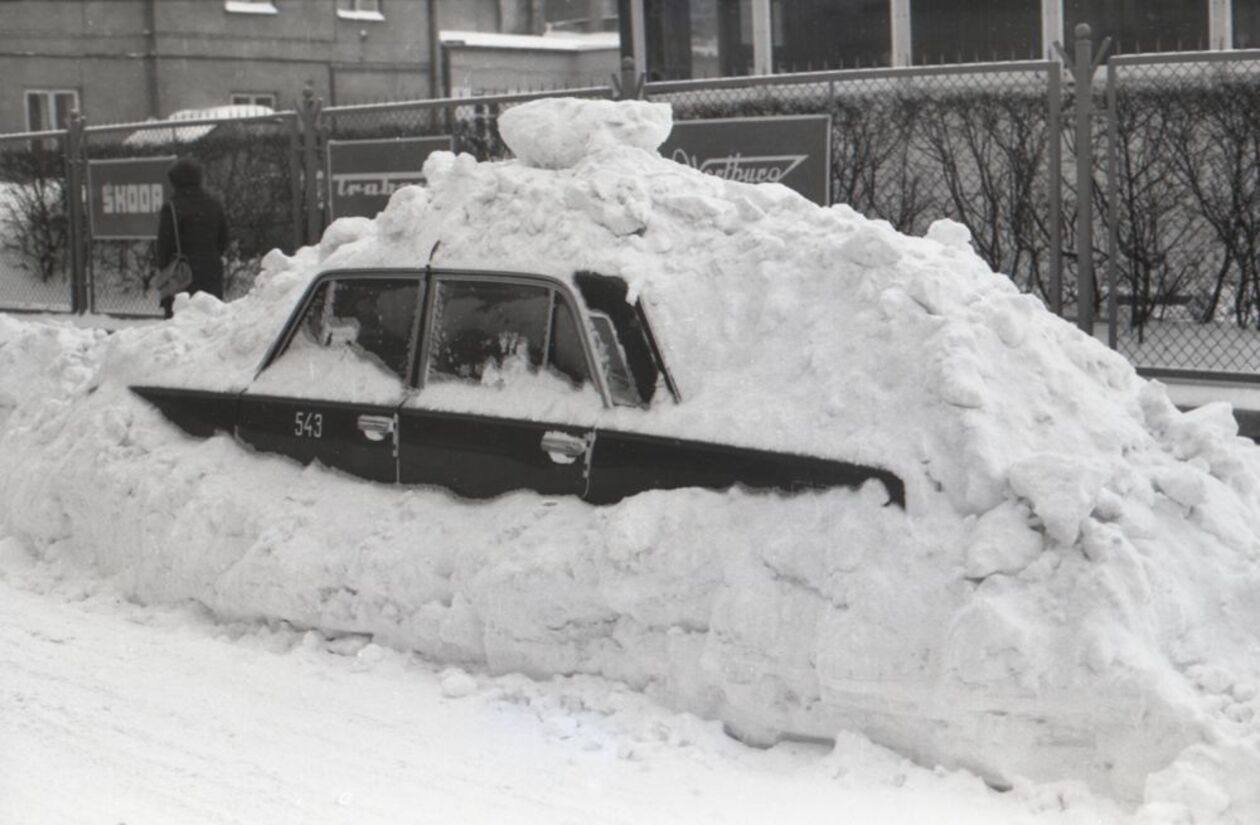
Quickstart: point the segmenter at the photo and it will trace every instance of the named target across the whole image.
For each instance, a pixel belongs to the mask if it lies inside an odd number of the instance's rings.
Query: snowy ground
[[[782,820],[1042,822],[1255,825],[1260,811],[1260,447],[1241,437],[1225,404],[1184,414],[1119,356],[1048,313],[976,257],[963,226],[938,221],[924,238],[907,238],[844,207],[821,209],[783,189],[718,182],[654,154],[669,127],[668,109],[652,104],[544,100],[505,112],[499,125],[519,160],[489,165],[439,152],[425,165],[429,187],[400,189],[378,220],[344,219],[296,256],[270,255],[251,294],[225,305],[205,294],[178,300],[173,322],[105,332],[0,316],[0,649],[1,799],[20,820],[64,822],[87,798],[123,822],[171,819],[411,821],[433,810],[447,820],[640,821]],[[299,294],[321,268],[413,266],[435,253],[438,266],[521,269],[571,279],[576,268],[622,276],[644,299],[684,397],[643,410],[589,408],[577,392],[560,397],[549,416],[636,431],[875,463],[906,481],[907,508],[885,507],[880,489],[815,491],[789,497],[694,490],[646,493],[605,508],[523,492],[475,505],[434,489],[396,489],[249,452],[225,435],[193,440],[127,389],[137,383],[242,391]],[[839,742],[754,751],[723,738],[716,721]],[[473,414],[512,403],[511,384],[474,387],[437,409]],[[1015,789],[999,796],[962,768]],[[406,403],[435,404],[426,387]]]
[[[403,823],[407,822],[518,823],[878,822],[887,825],[1096,825],[1130,821],[1113,806],[1068,783],[996,793],[968,774],[926,770],[852,735],[832,746],[787,744],[763,752],[726,738],[716,723],[667,712],[622,686],[594,678],[539,681],[449,670],[352,636],[335,641],[282,626],[215,624],[197,609],[154,609],[124,601],[96,582],[59,578],[19,557],[11,544],[2,556],[9,573],[0,583],[0,823],[67,825],[107,823]]]

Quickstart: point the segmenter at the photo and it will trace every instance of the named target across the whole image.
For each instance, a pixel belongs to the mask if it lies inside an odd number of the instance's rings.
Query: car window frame
[[[286,352],[301,326],[312,303],[321,286],[332,281],[404,279],[415,279],[420,287],[418,294],[419,303],[409,336],[407,353],[408,371],[414,365],[416,357],[416,347],[421,328],[424,304],[428,297],[428,280],[425,270],[420,268],[358,268],[333,270],[319,273],[308,286],[290,314],[281,332],[273,342],[253,376],[254,381],[281,356]],[[400,389],[410,389],[409,374],[398,377]]]
[[[604,409],[613,407],[607,380],[595,356],[587,307],[573,289],[561,279],[538,274],[484,270],[435,269],[430,271],[421,318],[419,352],[413,363],[413,371],[410,377],[411,385],[417,393],[422,392],[427,382],[428,367],[432,356],[432,331],[435,323],[436,301],[440,282],[465,283],[482,283],[540,287],[549,290],[549,308],[543,345],[544,359],[549,353],[550,338],[553,332],[557,294],[565,299],[576,317],[578,335],[590,378],[600,396]]]
[[[607,376],[596,353],[591,312],[584,299],[574,287],[563,279],[541,274],[488,269],[482,270],[431,267],[336,268],[321,272],[312,280],[290,314],[280,333],[271,345],[253,376],[254,381],[287,350],[317,292],[325,282],[357,279],[374,280],[393,278],[416,278],[421,286],[421,301],[408,344],[409,373],[398,380],[402,389],[415,396],[424,389],[431,347],[429,332],[433,326],[438,284],[441,280],[541,286],[551,291],[552,310],[549,314],[544,352],[548,352],[554,319],[555,295],[563,296],[576,318],[577,331],[588,372],[606,410],[621,406],[614,403]],[[680,400],[674,381],[663,363],[659,363],[675,402]],[[649,341],[659,362],[664,362],[650,330]]]

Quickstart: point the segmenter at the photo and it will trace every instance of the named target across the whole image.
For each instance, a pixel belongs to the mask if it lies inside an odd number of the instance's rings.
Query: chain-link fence
[[[70,254],[71,238],[67,206],[66,131],[0,137],[0,307],[12,310],[67,312],[73,305]]]
[[[1108,64],[1108,141],[1099,143],[1106,166],[1097,173],[1106,181],[1100,206],[1109,210],[1109,234],[1104,236],[1107,280],[1100,292],[1110,299],[1111,335],[1116,346],[1140,368],[1260,374],[1260,50],[1193,54],[1120,56]]]
[[[467,153],[482,161],[504,159],[511,155],[498,133],[498,116],[505,110],[528,101],[553,96],[609,98],[612,90],[606,86],[560,91],[378,104],[355,105],[320,109],[317,117],[320,139],[315,160],[321,182],[314,188],[315,208],[324,223],[328,221],[327,188],[321,181],[329,169],[327,154],[329,143],[404,138],[437,138],[450,140],[442,146],[458,153]]]
[[[326,108],[321,110],[322,136],[325,140],[356,140],[398,137],[450,137],[453,152],[470,154],[482,161],[502,159],[510,154],[498,134],[497,119],[502,111],[528,101],[554,96],[608,98],[612,92],[607,86],[562,91],[378,104],[371,104]]]
[[[1054,286],[1056,215],[1058,147],[1049,137],[1058,130],[1059,64],[1039,61],[969,66],[855,70],[783,76],[647,84],[648,97],[673,104],[675,120],[810,114],[831,116],[831,202],[847,204],[870,217],[886,219],[901,232],[921,235],[933,220],[947,216],[969,227],[977,250],[994,268],[1010,275],[1021,288],[1048,300]]]
[[[756,116],[826,115],[831,119],[830,200],[887,221],[903,232],[922,235],[932,220],[948,216],[968,226],[980,256],[1052,308],[1076,315],[1079,221],[1086,202],[1093,210],[1092,278],[1083,306],[1102,310],[1116,345],[1140,366],[1219,372],[1260,372],[1260,108],[1260,51],[1118,57],[1108,62],[1108,84],[1064,82],[1063,65],[1049,61],[845,71],[646,84],[646,98],[672,103],[677,121]],[[315,241],[328,221],[329,143],[429,136],[484,161],[509,156],[498,132],[498,116],[509,107],[546,96],[613,97],[615,88],[595,87],[579,90],[326,108],[309,95],[300,111],[241,118],[99,126],[0,139],[0,308],[156,314],[151,240],[91,238],[91,222],[68,210],[67,187],[89,184],[93,165],[123,159],[192,155],[206,168],[207,187],[224,200],[232,241],[226,284],[229,299],[248,290],[263,253]],[[1078,87],[1105,117],[1091,117],[1090,147],[1079,147],[1074,105]],[[1074,195],[1078,155],[1091,159],[1091,200],[1082,203]],[[75,290],[76,271],[89,288]]]

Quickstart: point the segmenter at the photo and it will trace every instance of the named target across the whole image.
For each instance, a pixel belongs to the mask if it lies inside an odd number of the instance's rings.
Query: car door
[[[250,387],[240,397],[237,416],[237,437],[258,450],[284,454],[304,463],[314,461],[378,482],[397,481],[397,409],[407,393],[406,383],[414,358],[423,290],[423,272],[362,271],[322,275],[307,296],[276,349]]]
[[[484,498],[523,488],[550,495],[562,494],[583,495],[587,487],[595,418],[604,402],[591,377],[589,347],[579,332],[572,300],[555,282],[519,276],[450,273],[434,275],[417,382],[420,388],[399,412],[400,480],[404,483],[438,484],[466,497]]]

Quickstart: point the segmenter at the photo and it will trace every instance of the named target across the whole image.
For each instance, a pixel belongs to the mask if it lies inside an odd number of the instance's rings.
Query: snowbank
[[[751,736],[785,733],[826,737],[853,728],[926,764],[968,767],[995,782],[1076,778],[1143,808],[1153,822],[1260,819],[1260,698],[1260,451],[1238,436],[1227,407],[1179,414],[1158,384],[1142,382],[1123,359],[1049,314],[976,257],[961,226],[941,221],[923,238],[907,238],[842,206],[820,209],[783,187],[725,183],[650,153],[665,121],[660,106],[546,100],[505,112],[503,133],[522,161],[486,164],[440,152],[426,163],[427,188],[400,189],[377,220],[343,219],[291,259],[272,253],[252,294],[226,307],[206,295],[178,302],[173,322],[108,336],[7,320],[0,324],[0,407],[12,409],[0,437],[0,526],[37,553],[90,566],[142,601],[198,600],[224,616],[281,618],[300,625],[364,634],[444,660],[532,674],[591,673],[623,680],[671,706],[727,721]],[[602,412],[599,425],[723,440],[878,464],[906,480],[908,509],[884,508],[876,491],[836,491],[793,497],[691,491],[645,494],[605,509],[520,492],[489,504],[465,502],[438,490],[394,490],[246,451],[226,437],[191,441],[124,389],[135,383],[243,389],[303,286],[323,267],[422,264],[438,244],[435,265],[538,271],[565,278],[582,269],[622,276],[646,303],[685,402]]]

